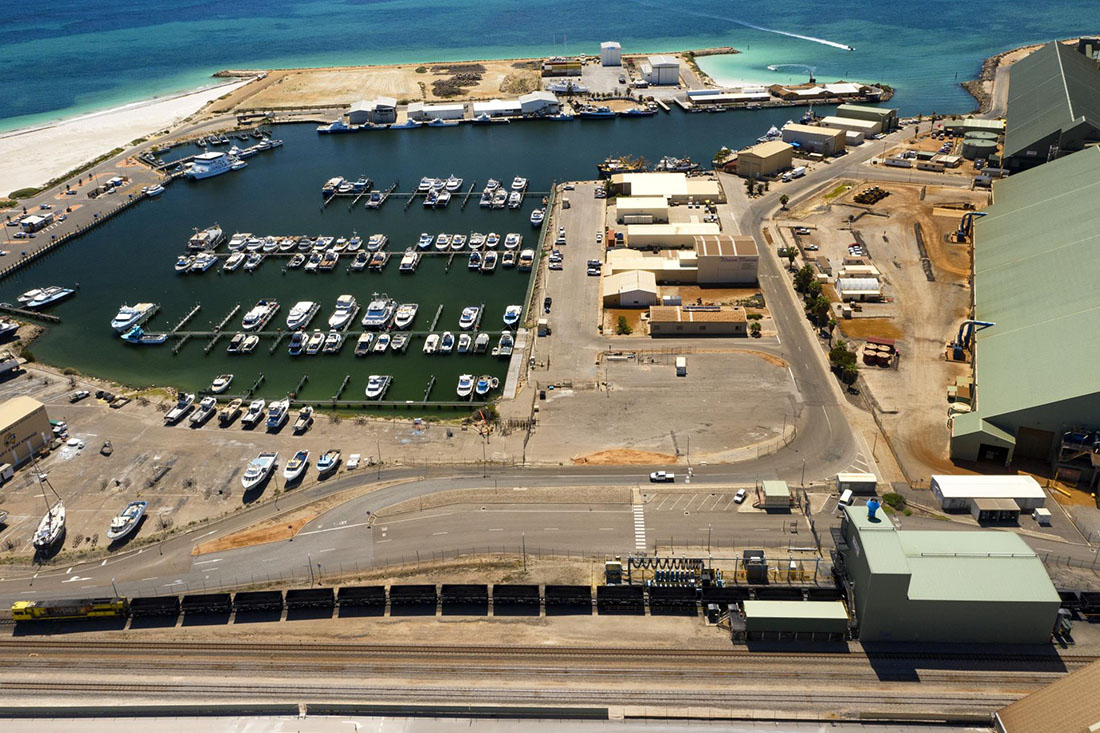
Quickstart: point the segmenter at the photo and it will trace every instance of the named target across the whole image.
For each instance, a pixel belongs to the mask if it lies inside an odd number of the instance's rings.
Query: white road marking
[[[599,530],[597,531],[614,531],[614,528],[608,527],[602,527],[597,529]]]
[[[142,582],[154,580],[158,577],[154,576],[153,577],[143,578],[138,582]]]
[[[73,567],[69,567],[66,571],[65,575],[66,574],[67,575],[71,573],[73,569]]]
[[[491,529],[486,530],[490,532],[499,531],[503,531],[503,528],[489,528]]]
[[[384,539],[382,540],[378,540],[377,539],[376,544],[379,544],[393,541],[390,539]]]
[[[82,581],[91,580],[91,577],[83,577],[76,575],[74,575],[61,582],[66,583]]]
[[[647,545],[645,536],[644,505],[632,505],[632,510],[634,521],[634,527],[636,550],[644,551]]]
[[[550,527],[552,528],[543,528],[543,531],[559,531],[559,528],[555,527]]]
[[[100,566],[101,567],[107,564],[108,560],[109,559],[104,559]]]
[[[297,536],[304,536],[321,533],[349,529],[368,525],[368,522],[364,522],[347,525],[313,530],[306,532],[300,532]]]
[[[337,548],[328,548],[327,549],[319,550],[318,553],[319,554],[333,551]]]
[[[213,559],[201,561],[197,561],[192,564],[198,565],[215,563],[223,561],[222,557],[221,558]]]
[[[443,531],[439,532],[434,532],[432,536],[437,536],[449,534],[447,533],[449,532]]]
[[[209,536],[217,532],[219,530],[212,530],[200,536],[199,539]]]

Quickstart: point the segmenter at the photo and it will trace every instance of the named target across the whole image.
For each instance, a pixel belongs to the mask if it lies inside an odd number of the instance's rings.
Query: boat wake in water
[[[764,27],[751,24],[740,20],[728,18],[723,19],[756,30],[790,37],[817,43],[849,51],[854,51],[854,47],[841,43],[819,38]]]
[[[783,69],[802,69],[807,71],[812,76],[816,71],[816,67],[803,64],[772,64],[765,67],[770,71],[777,72]]]

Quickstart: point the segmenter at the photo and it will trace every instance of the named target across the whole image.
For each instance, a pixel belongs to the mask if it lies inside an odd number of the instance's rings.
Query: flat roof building
[[[1100,70],[1094,61],[1079,53],[1071,46],[1052,41],[1011,65],[1006,114],[1007,125],[1002,167],[1017,169],[1033,167],[1065,154],[1080,150],[1091,142],[1100,141]]]
[[[664,196],[673,204],[692,202],[703,203],[707,201],[717,202],[722,200],[722,191],[717,179],[710,177],[688,176],[684,173],[670,172],[646,172],[642,173],[619,173],[611,176],[610,184],[614,193],[620,196]]]
[[[509,116],[519,116],[522,112],[522,106],[519,100],[506,100],[495,99],[485,102],[474,102],[472,106],[474,117],[484,114],[490,117]]]
[[[0,463],[18,466],[29,460],[33,454],[46,450],[50,445],[52,438],[52,428],[44,404],[28,396],[16,396],[0,404],[0,435],[3,439],[0,449]]]
[[[647,82],[652,85],[679,85],[680,63],[676,57],[668,55],[654,55],[649,57],[641,66],[641,71]]]
[[[779,480],[766,480],[762,482],[763,504],[764,508],[774,508],[789,509],[792,504],[792,495],[788,485],[785,481]]]
[[[380,97],[372,100],[362,100],[352,105],[348,113],[349,124],[388,124],[396,122],[397,99],[390,97]]]
[[[51,210],[40,214],[34,214],[23,217],[20,222],[20,228],[25,232],[32,233],[40,230],[53,223],[54,214]]]
[[[644,307],[653,306],[658,303],[658,291],[655,277],[653,273],[642,270],[630,270],[613,274],[603,278],[603,303],[605,307]]]
[[[970,511],[973,501],[980,499],[1005,499],[1014,501],[1022,511],[1028,511],[1045,506],[1046,493],[1031,475],[1007,475],[1001,476],[979,475],[932,475],[930,488],[942,508],[948,510]]]
[[[664,196],[627,196],[616,198],[614,203],[616,211],[616,222],[622,224],[668,223],[669,218],[669,208],[668,199]]]
[[[747,600],[742,603],[745,620],[746,639],[751,640],[784,639],[843,639],[847,632],[849,619],[845,604],[840,601],[781,601]]]
[[[650,335],[655,336],[693,336],[724,335],[743,336],[747,334],[747,318],[744,310],[738,307],[720,306],[652,306],[649,311]]]
[[[834,129],[839,129],[859,134],[863,138],[871,137],[883,130],[880,121],[834,116],[826,116],[819,121],[819,126]]]
[[[697,282],[698,276],[697,258],[693,250],[666,250],[656,253],[651,253],[625,248],[618,248],[607,251],[605,269],[608,274],[637,270],[651,273],[658,284],[692,284]]]
[[[693,237],[698,273],[697,281],[699,285],[707,286],[728,285],[745,285],[755,283],[757,279],[759,256],[755,240],[749,236],[714,235]]]
[[[835,113],[839,117],[844,118],[869,120],[879,122],[881,127],[880,132],[889,131],[898,127],[898,108],[891,108],[845,103],[838,106]]]
[[[782,130],[782,140],[806,152],[813,153],[818,153],[828,156],[834,155],[844,150],[846,146],[844,130],[825,128],[794,123],[787,123]]]
[[[752,179],[772,176],[778,172],[792,167],[794,148],[788,143],[779,140],[775,140],[757,144],[737,153],[737,175]]]
[[[694,248],[696,236],[715,236],[721,233],[720,227],[717,223],[692,221],[666,224],[625,224],[624,240],[625,246],[632,249]]]
[[[418,101],[409,104],[407,110],[408,119],[416,121],[431,121],[435,119],[446,120],[462,119],[465,115],[465,105],[460,103],[448,104],[428,104]]]
[[[846,582],[854,597],[854,615],[859,625],[861,642],[1048,644],[1061,601],[1038,555],[1015,533],[994,530],[956,531],[900,530],[883,514],[870,520],[866,506],[846,506],[837,537]]]

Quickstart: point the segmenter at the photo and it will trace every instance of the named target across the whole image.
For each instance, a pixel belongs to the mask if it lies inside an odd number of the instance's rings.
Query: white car
[[[351,470],[357,468],[361,460],[361,454],[351,454],[348,459],[345,465],[347,470]]]
[[[595,240],[597,244],[602,244],[604,235],[602,231],[596,233]]]
[[[810,244],[805,246],[805,249],[809,251],[817,251],[819,250],[819,246],[815,244]]]
[[[740,504],[744,502],[747,497],[747,493],[746,489],[742,488],[737,491],[734,498],[734,503]]]
[[[657,471],[650,474],[650,481],[658,483],[670,483],[675,481],[675,474],[664,471]]]

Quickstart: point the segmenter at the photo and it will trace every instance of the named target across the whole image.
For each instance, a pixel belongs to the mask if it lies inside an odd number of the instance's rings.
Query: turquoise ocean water
[[[842,78],[884,82],[896,86],[902,113],[968,111],[974,102],[957,84],[976,75],[984,57],[1014,46],[1100,30],[1100,6],[1090,0],[1049,0],[1040,4],[1018,0],[897,0],[888,3],[865,0],[773,0],[769,2],[689,0],[606,1],[572,0],[289,0],[240,0],[230,3],[201,0],[155,3],[126,0],[54,0],[11,14],[0,27],[0,76],[3,80],[4,104],[0,108],[0,131],[28,126],[209,84],[211,72],[226,68],[302,66],[512,57],[554,53],[597,53],[600,40],[619,40],[625,51],[662,51],[728,44],[744,51],[740,56],[707,58],[702,66],[720,80],[800,81],[812,66],[822,81]]]

